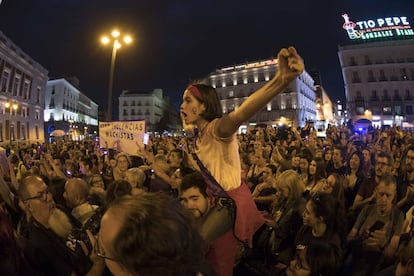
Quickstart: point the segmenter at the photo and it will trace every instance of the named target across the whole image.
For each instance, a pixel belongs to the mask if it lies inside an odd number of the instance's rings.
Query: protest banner
[[[123,121],[103,122],[99,122],[100,148],[112,149],[119,152],[123,152],[127,153],[131,155],[137,155],[137,143],[141,146],[143,146],[143,139],[145,132],[146,127],[145,124],[145,120],[138,121]]]

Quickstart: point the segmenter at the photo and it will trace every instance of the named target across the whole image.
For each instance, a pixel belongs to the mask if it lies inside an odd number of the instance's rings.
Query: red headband
[[[192,85],[190,85],[185,89],[188,90],[189,90],[193,96],[195,96],[198,100],[203,101],[203,98],[201,93],[196,86]]]

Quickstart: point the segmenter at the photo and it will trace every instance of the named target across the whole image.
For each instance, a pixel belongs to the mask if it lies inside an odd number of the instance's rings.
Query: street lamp
[[[132,40],[131,36],[126,35],[121,39],[121,33],[117,30],[116,29],[111,32],[111,36],[103,36],[101,39],[102,44],[106,45],[112,42],[112,51],[110,68],[109,77],[108,94],[107,113],[106,120],[111,122],[112,118],[112,98],[113,80],[115,64],[117,50],[122,46],[121,40],[124,44],[129,44],[133,41]]]

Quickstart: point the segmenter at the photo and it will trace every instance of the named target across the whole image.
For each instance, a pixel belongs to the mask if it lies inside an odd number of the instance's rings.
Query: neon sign
[[[364,21],[360,21],[356,22],[350,21],[348,14],[343,14],[342,16],[344,20],[343,29],[347,31],[348,36],[351,40],[355,40],[360,39],[365,40],[381,38],[399,37],[406,36],[414,36],[414,32],[410,25],[410,24],[406,17],[396,17],[398,16],[382,18],[375,19],[371,19]]]

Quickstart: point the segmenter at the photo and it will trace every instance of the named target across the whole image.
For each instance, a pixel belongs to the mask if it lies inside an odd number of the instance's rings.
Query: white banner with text
[[[120,152],[124,152],[133,155],[137,155],[137,142],[142,148],[143,144],[143,140],[145,132],[145,119],[140,121],[123,121],[103,122],[99,122],[99,126],[100,146],[102,148],[113,149]]]

